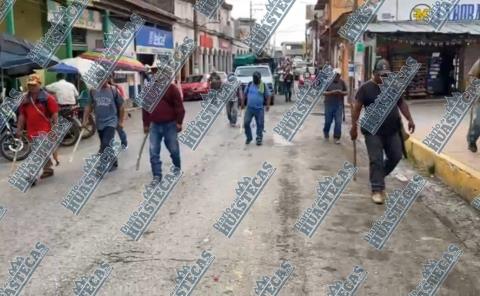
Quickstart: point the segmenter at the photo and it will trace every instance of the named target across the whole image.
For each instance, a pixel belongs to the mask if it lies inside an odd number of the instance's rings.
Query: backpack
[[[120,118],[120,106],[119,106],[116,104],[117,100],[120,96],[115,86],[115,91],[114,88],[111,84],[109,87],[110,91],[111,90],[115,104],[117,116],[117,118]],[[89,93],[90,97],[92,99],[92,103],[93,105],[95,101],[93,99],[93,89],[90,89]]]
[[[253,82],[254,81],[250,81],[247,86],[246,89],[245,101],[245,105],[247,105],[248,99],[248,95],[249,89],[250,87]],[[267,100],[266,91],[265,91],[268,86],[263,82],[260,83],[263,84],[265,88],[264,92],[263,93],[264,100],[263,105],[266,106],[267,104]]]

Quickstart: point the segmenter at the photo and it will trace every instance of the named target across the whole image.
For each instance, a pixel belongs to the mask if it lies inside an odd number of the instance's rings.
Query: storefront
[[[375,39],[375,47],[364,61],[368,69],[366,76],[371,75],[371,71],[375,58],[380,56],[389,60],[393,71],[399,71],[409,56],[417,60],[422,66],[405,92],[406,97],[411,99],[434,98],[442,98],[446,95],[451,95],[452,92],[464,90],[467,82],[467,73],[475,58],[475,48],[478,59],[478,49],[480,49],[480,29],[472,23],[446,23],[440,33],[434,32],[433,28],[427,25],[413,22],[381,22],[368,25],[365,39]]]
[[[232,55],[232,45],[231,41],[221,38],[219,38],[220,57],[219,70],[228,73],[232,71],[232,62],[233,64]]]
[[[200,73],[209,73],[213,70],[215,66],[214,55],[214,41],[213,37],[208,35],[207,33],[202,32],[199,34],[201,34],[199,39],[200,43]]]

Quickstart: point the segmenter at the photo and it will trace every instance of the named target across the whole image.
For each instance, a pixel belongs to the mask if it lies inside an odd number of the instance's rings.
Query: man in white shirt
[[[70,107],[76,104],[76,99],[79,95],[75,85],[65,80],[65,74],[61,73],[57,73],[57,82],[50,84],[45,87],[47,91],[54,94],[60,107]]]

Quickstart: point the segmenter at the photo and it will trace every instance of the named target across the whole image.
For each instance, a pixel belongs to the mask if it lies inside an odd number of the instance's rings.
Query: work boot
[[[371,197],[373,202],[377,204],[383,204],[384,202],[384,194],[383,196],[382,192],[373,192]]]
[[[471,144],[470,142],[468,148],[471,152],[476,153],[477,151],[478,150],[475,142],[471,142]]]

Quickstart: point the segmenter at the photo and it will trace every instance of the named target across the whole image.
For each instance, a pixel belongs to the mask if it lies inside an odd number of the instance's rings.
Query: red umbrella
[[[141,72],[145,72],[146,70],[144,65],[136,59],[125,56],[121,56],[116,65],[115,70],[132,71]],[[81,54],[80,57],[86,59],[94,61],[103,61],[108,63],[112,62],[108,59],[102,57],[102,52],[98,51],[88,51]]]

